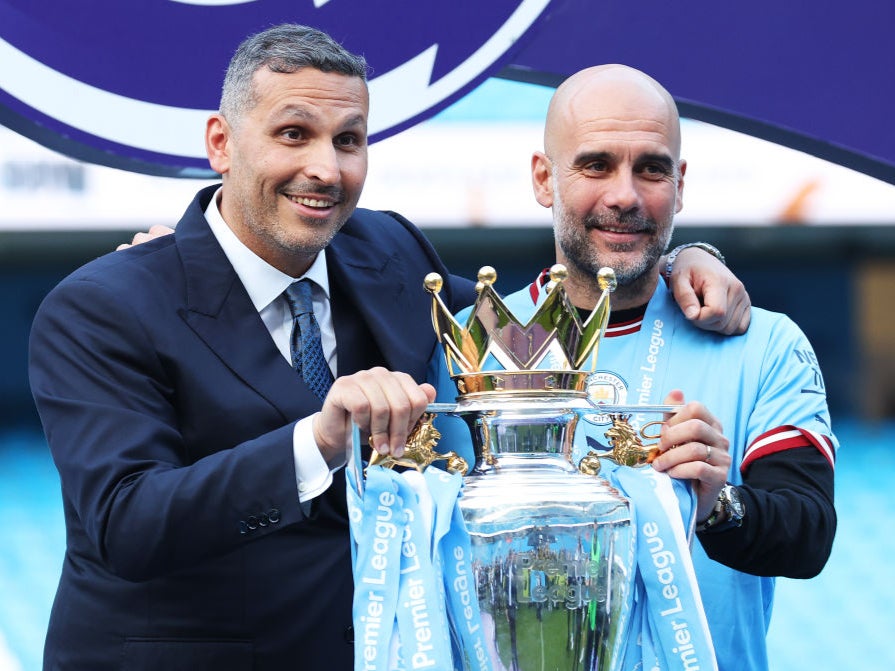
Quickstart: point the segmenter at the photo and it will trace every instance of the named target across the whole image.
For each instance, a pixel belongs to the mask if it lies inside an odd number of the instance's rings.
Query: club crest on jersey
[[[84,160],[142,172],[182,176],[211,176],[203,143],[206,116],[217,107],[223,74],[234,49],[246,36],[280,22],[300,23],[323,29],[352,52],[363,54],[371,67],[369,82],[371,102],[368,130],[371,142],[382,139],[435,114],[499,69],[553,0],[495,0],[485,3],[420,2],[400,0],[370,3],[365,0],[154,0],[136,5],[112,0],[73,4],[65,0],[44,0],[32,3],[0,3],[0,122],[56,150]]]
[[[626,382],[613,372],[605,371],[595,371],[586,379],[586,388],[589,396],[595,403],[599,403],[623,405],[627,403],[628,390]],[[611,423],[611,418],[606,413],[587,417],[587,421],[596,425],[607,425]]]

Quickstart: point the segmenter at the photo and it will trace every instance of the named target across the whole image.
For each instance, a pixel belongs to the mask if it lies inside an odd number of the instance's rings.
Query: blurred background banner
[[[361,204],[376,209],[398,209],[421,227],[476,227],[551,226],[550,211],[539,206],[531,195],[529,163],[532,152],[542,146],[543,122],[552,88],[491,78],[462,100],[430,120],[370,147],[370,167]],[[876,225],[892,223],[895,210],[895,185],[785,147],[702,122],[682,120],[683,155],[688,161],[685,207],[676,218],[676,226],[706,225],[731,227],[788,224],[831,225]],[[58,153],[0,125],[0,231],[36,232],[138,228],[177,220],[186,202],[205,181],[166,177],[152,177],[84,162]],[[133,207],[133,193],[140,193],[140,207]]]
[[[282,21],[306,23],[328,31],[351,50],[365,54],[372,67],[370,133],[375,142],[437,113],[493,75],[554,86],[571,72],[596,63],[621,62],[651,73],[673,93],[685,115],[787,145],[895,183],[895,131],[889,121],[895,53],[889,46],[895,19],[895,3],[875,0],[753,1],[746,3],[651,0],[500,0],[455,2],[407,0],[149,0],[133,3],[106,0],[72,3],[67,0],[1,0],[0,15],[0,121],[48,147],[83,160],[154,174],[208,176],[201,134],[208,111],[217,108],[221,75],[235,46],[245,35]]]
[[[657,79],[674,95],[684,115],[738,130],[804,151],[895,183],[895,128],[891,123],[895,53],[890,47],[895,20],[895,3],[872,0],[751,0],[744,2],[641,0],[567,0],[551,8],[542,24],[514,55],[512,72],[524,78],[533,73],[568,74],[597,63],[618,62],[642,69]]]
[[[202,136],[208,112],[217,108],[222,77],[235,46],[246,36],[280,22],[304,23],[326,31],[353,52],[364,54],[372,68],[370,86],[372,101],[369,130],[372,140],[384,138],[432,114],[463,95],[504,64],[509,51],[517,48],[551,0],[490,0],[486,2],[425,2],[402,0],[145,0],[135,3],[106,0],[72,3],[65,0],[3,0],[0,4],[0,96],[7,125],[58,151],[89,161],[154,174],[197,176],[209,173]]]

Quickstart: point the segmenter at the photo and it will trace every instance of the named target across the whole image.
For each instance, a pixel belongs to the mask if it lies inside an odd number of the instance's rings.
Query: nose
[[[340,179],[340,166],[338,153],[332,142],[320,139],[308,147],[308,151],[305,156],[306,163],[302,169],[309,179],[326,184],[337,184]]]
[[[612,177],[604,193],[604,203],[606,207],[624,212],[630,211],[638,208],[640,201],[640,195],[637,187],[635,175],[627,171],[618,170]]]

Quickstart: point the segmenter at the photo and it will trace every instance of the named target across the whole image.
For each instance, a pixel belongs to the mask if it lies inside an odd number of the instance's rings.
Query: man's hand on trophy
[[[726,483],[731,460],[728,450],[729,442],[722,432],[722,426],[703,404],[696,402],[688,402],[677,412],[667,417],[661,430],[658,446],[661,453],[652,463],[653,468],[677,479],[691,479],[697,496],[697,520],[703,520],[711,513],[721,489]],[[685,400],[682,391],[674,390],[665,397],[665,404],[684,404]]]
[[[751,319],[751,301],[743,283],[720,260],[695,247],[679,251],[672,266],[669,285],[680,308],[688,319],[701,329],[718,332],[727,335],[745,334]]]
[[[173,233],[175,229],[162,225],[154,225],[146,232],[138,232],[133,237],[131,243],[122,243],[116,247],[116,251],[122,250],[132,246],[141,244],[156,238]]]
[[[323,457],[330,466],[344,463],[347,448],[351,440],[352,420],[369,439],[370,444],[382,455],[402,456],[407,438],[429,403],[434,401],[436,394],[434,387],[428,383],[418,384],[406,373],[389,371],[381,366],[336,379],[326,397],[321,411],[313,419],[313,435]]]

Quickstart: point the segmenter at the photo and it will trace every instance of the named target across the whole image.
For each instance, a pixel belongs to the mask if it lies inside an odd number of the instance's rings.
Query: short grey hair
[[[240,44],[230,62],[224,79],[219,112],[232,124],[236,123],[242,114],[255,105],[255,93],[253,79],[255,72],[264,67],[275,73],[293,73],[303,68],[312,68],[325,72],[367,79],[367,63],[363,56],[351,53],[327,34],[311,27],[295,24],[281,24],[248,37]]]

